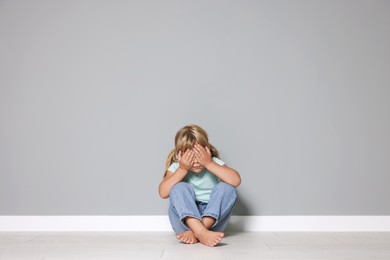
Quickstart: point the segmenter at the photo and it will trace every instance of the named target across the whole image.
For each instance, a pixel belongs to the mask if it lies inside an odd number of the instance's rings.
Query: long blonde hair
[[[175,147],[169,154],[167,158],[165,170],[164,177],[166,176],[167,170],[172,163],[178,161],[177,155],[180,151],[183,153],[188,149],[192,149],[195,143],[199,143],[201,146],[209,148],[212,157],[219,157],[219,153],[215,147],[209,143],[208,136],[207,132],[199,126],[192,124],[183,127],[176,133],[175,138]]]

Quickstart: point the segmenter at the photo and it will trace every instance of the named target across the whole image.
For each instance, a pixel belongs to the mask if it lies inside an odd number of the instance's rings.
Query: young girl
[[[239,186],[241,181],[239,173],[233,169],[228,167],[224,162],[219,159],[218,151],[209,143],[206,131],[196,125],[187,125],[179,130],[176,134],[175,139],[175,147],[168,156],[164,178],[159,187],[159,193],[162,198],[170,198],[169,217],[172,227],[176,234],[178,239],[184,243],[191,244],[199,242],[208,246],[216,246],[221,241],[224,236],[223,232],[229,220],[237,195],[235,187]]]

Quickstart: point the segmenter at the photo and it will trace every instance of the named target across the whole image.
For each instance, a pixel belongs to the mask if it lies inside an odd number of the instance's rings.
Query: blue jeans
[[[236,189],[232,186],[224,182],[218,183],[213,189],[208,203],[198,202],[196,200],[194,191],[188,183],[180,182],[172,187],[170,193],[170,199],[169,216],[170,222],[175,233],[179,234],[189,230],[189,228],[184,221],[186,217],[192,217],[202,221],[202,218],[207,216],[215,218],[217,220],[209,230],[222,232],[226,228],[234,206],[236,201],[237,195]]]

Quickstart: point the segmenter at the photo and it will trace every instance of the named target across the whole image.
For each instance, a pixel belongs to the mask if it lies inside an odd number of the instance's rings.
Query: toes
[[[215,237],[217,238],[213,239],[212,244],[213,242],[213,246],[217,245],[218,244],[222,241],[222,238],[220,237]]]
[[[191,238],[186,236],[186,237],[183,238],[183,242],[187,244],[190,244],[191,242]]]
[[[193,234],[187,231],[188,232],[181,233],[177,235],[176,234],[177,239],[179,239],[182,243],[189,244],[194,244],[198,242],[198,241]]]
[[[191,237],[184,237],[186,238],[182,238],[181,241],[184,243],[189,244],[193,244],[197,243],[197,240],[195,238]]]
[[[177,237],[180,241],[185,243],[186,237],[182,235],[178,235]]]

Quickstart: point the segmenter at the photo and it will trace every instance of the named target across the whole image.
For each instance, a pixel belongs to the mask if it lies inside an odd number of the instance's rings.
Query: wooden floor
[[[218,247],[210,248],[200,244],[188,245],[179,243],[171,232],[86,232],[79,233],[71,232],[66,233],[44,232],[24,233],[14,232],[0,234],[0,260],[24,259],[51,260],[70,259],[74,260],[81,259],[108,259],[194,259],[198,260],[213,259],[271,259],[275,260],[282,259],[296,260],[309,259],[357,259],[366,260],[377,259],[390,260],[390,232],[364,233],[331,233],[269,232],[248,232],[228,234]]]

